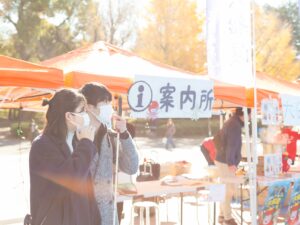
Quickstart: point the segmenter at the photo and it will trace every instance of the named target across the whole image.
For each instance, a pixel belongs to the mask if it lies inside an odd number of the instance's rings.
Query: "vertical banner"
[[[189,118],[193,119],[206,118],[210,118],[212,114],[212,110],[214,97],[213,88],[213,81],[201,77],[177,78],[168,78],[149,76],[135,76],[135,81],[130,88],[128,92],[128,104],[131,110],[131,117],[138,118],[146,118],[150,119],[163,118]]]
[[[290,199],[287,216],[286,219],[286,225],[293,225],[300,224],[299,218],[300,202],[300,179],[298,179],[294,181],[293,189],[291,193]]]
[[[261,102],[262,125],[278,125],[280,121],[279,120],[280,116],[279,108],[279,104],[277,99],[264,99]]]
[[[207,7],[207,51],[208,73],[211,78],[225,82],[242,85],[250,85],[253,83],[252,72],[252,41],[251,14],[251,0],[207,0]]]
[[[265,202],[262,213],[260,215],[259,221],[259,225],[276,225],[277,223],[277,219],[281,205],[282,205],[285,199],[290,185],[290,181],[279,181],[270,186],[269,185],[267,199],[266,197]]]
[[[298,96],[294,96],[285,94],[281,94],[282,107],[283,113],[283,119],[284,125],[289,126],[295,126],[300,125],[300,97]]]

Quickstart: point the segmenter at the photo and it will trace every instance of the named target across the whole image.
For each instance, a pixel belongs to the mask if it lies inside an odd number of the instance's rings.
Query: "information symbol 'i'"
[[[138,101],[137,105],[135,106],[138,107],[143,107],[142,101],[143,99],[144,86],[142,85],[141,84],[138,88],[139,94],[137,95]]]

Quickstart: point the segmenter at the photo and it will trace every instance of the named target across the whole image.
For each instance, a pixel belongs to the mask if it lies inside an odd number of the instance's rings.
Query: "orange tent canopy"
[[[63,87],[64,83],[64,79],[62,70],[47,67],[28,62],[22,60],[16,59],[9,57],[0,55],[0,104],[1,108],[17,108],[24,107],[19,103],[15,101],[24,102],[34,102],[29,105],[38,105],[33,101],[39,100],[43,97],[49,97],[50,95],[56,88]],[[40,102],[37,103],[40,105]]]
[[[199,74],[188,72],[177,68],[153,61],[147,60],[133,53],[126,51],[101,41],[72,51],[45,61],[41,64],[48,66],[55,67],[63,70],[65,75],[65,85],[68,87],[78,88],[88,82],[95,81],[100,82],[107,86],[113,92],[126,94],[134,78],[134,75],[145,75],[167,77],[180,77],[199,76]],[[216,100],[215,107],[230,107],[241,106],[254,107],[254,92],[253,87],[248,87],[220,82],[214,80],[214,92]],[[264,74],[257,72],[257,100],[259,108],[261,99],[270,97],[280,99],[279,93],[291,94],[296,95],[300,95],[299,85],[278,79],[270,77]],[[209,79],[206,75],[202,77]]]
[[[277,93],[288,94],[293,95],[300,96],[300,85],[295,83],[294,83],[284,80],[272,77],[260,72],[257,72],[257,88],[259,89],[263,89],[263,90]]]
[[[278,100],[280,105],[281,105],[281,101],[280,94],[287,94],[291,95],[300,96],[300,85],[284,80],[272,77],[268,75],[264,74],[260,72],[257,72],[256,75],[257,97],[257,107],[260,108],[260,104],[262,99],[270,98],[274,98]],[[251,88],[247,88],[247,100],[248,106],[254,106],[254,89],[252,86]]]
[[[53,68],[50,68],[43,66],[16,59],[9,57],[0,55],[0,86],[28,87],[41,88],[55,88],[62,87],[64,83],[63,82],[63,74],[61,70]]]
[[[112,92],[126,94],[134,78],[134,75],[145,75],[165,77],[182,77],[186,78],[194,76],[200,76],[199,74],[188,72],[177,68],[153,61],[147,60],[133,53],[126,51],[104,42],[96,42],[96,43],[77,49],[67,53],[42,62],[42,65],[54,67],[64,70],[65,76],[65,84],[67,87],[80,88],[84,83],[95,81],[100,82],[107,86]],[[215,98],[224,100],[220,104],[224,107],[242,105],[247,105],[247,92],[246,88],[239,86],[227,84],[215,81],[214,88]],[[204,80],[209,77],[203,76]]]
[[[280,79],[269,76],[260,72],[256,73],[257,97],[257,103],[258,103],[257,107],[260,107],[261,100],[267,98],[274,98],[281,102],[280,94],[288,94],[293,95],[300,96],[300,85]],[[222,84],[221,82],[215,81],[216,88],[215,89],[215,96],[219,96],[221,99],[236,103],[241,106],[254,107],[254,90],[253,86],[251,87],[236,86],[233,84]],[[232,87],[236,87],[233,90]]]

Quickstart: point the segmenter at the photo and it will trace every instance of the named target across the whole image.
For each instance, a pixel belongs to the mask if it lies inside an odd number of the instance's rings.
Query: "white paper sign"
[[[226,190],[225,184],[216,184],[214,185],[210,185],[209,188],[210,193],[209,198],[208,200],[212,202],[223,202],[225,198]]]
[[[235,84],[251,86],[253,82],[252,77],[252,52],[251,48],[252,44],[251,25],[251,7],[250,0],[209,0],[207,3],[207,50],[208,75],[214,79]]]
[[[282,155],[280,154],[267,154],[265,155],[264,156],[264,176],[269,177],[276,177],[281,173],[282,169]]]
[[[213,81],[199,77],[191,78],[171,78],[148,76],[136,76],[134,84],[131,87],[128,92],[128,104],[131,110],[131,117],[138,118],[147,118],[151,119],[160,118],[190,118],[194,119],[211,117],[214,98],[213,87]]]
[[[296,126],[300,125],[300,96],[294,96],[283,94],[281,94],[281,98],[282,104],[283,113],[284,125],[289,126]]]
[[[261,102],[262,123],[264,125],[278,125],[279,123],[279,113],[280,115],[279,108],[279,104],[277,99],[263,99]]]

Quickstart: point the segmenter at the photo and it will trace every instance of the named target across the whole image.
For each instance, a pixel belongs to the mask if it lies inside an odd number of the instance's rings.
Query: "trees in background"
[[[287,23],[282,22],[275,12],[269,10],[265,11],[261,8],[257,7],[255,11],[255,22],[256,54],[256,70],[278,78],[289,80],[295,80],[299,75],[300,67],[300,63],[296,58],[297,52],[295,48],[292,43],[292,30],[291,26]]]
[[[102,40],[122,48],[133,49],[141,56],[186,70],[198,73],[207,73],[206,63],[205,24],[205,15],[198,8],[196,0],[148,0],[147,11],[140,0],[0,0],[0,54],[8,55],[30,61],[41,61],[62,54],[82,45]],[[265,9],[255,7],[256,60],[256,66],[257,70],[283,79],[292,80],[299,76],[300,68],[296,53],[300,51],[300,24],[298,12],[298,6],[296,2],[290,1],[278,8],[265,7]],[[140,17],[140,12],[144,13]]]
[[[157,0],[151,0],[147,14],[145,26],[140,30],[136,50],[141,55],[147,58],[152,59],[190,71],[201,73],[207,73],[206,62],[206,58],[205,35],[203,30],[205,19],[202,13],[198,11],[195,1],[184,0],[167,0],[163,1]],[[255,8],[255,15],[256,69],[269,75],[288,80],[293,80],[299,76],[300,64],[296,57],[297,53],[295,47],[291,44],[293,39],[292,32],[292,27],[289,23],[282,21],[276,12],[264,9],[257,6]]]
[[[138,13],[136,5],[138,2],[138,0],[111,0],[107,1],[101,1],[100,9],[100,14],[102,22],[101,28],[103,32],[103,36],[102,40],[117,46],[122,47],[131,47],[135,45],[136,39],[136,35],[138,23]]]
[[[286,24],[290,25],[291,26],[292,34],[292,41],[294,46],[297,50],[297,53],[299,56],[300,52],[300,20],[299,9],[299,5],[298,1],[294,0],[295,1],[288,1],[284,4],[276,8],[270,6],[266,6],[266,10],[276,12],[281,20]]]
[[[8,27],[10,27],[10,35],[6,37],[2,37],[4,40],[1,46],[3,50],[11,52],[9,55],[26,60],[35,61],[39,61],[73,49],[76,45],[75,39],[77,35],[77,31],[72,31],[71,26],[72,22],[74,22],[78,8],[84,5],[86,1],[72,0],[63,0],[59,1],[55,0],[38,0],[34,1],[26,0],[2,0],[0,4],[0,18],[2,23]]]
[[[197,12],[197,6],[196,1],[184,0],[151,0],[149,3],[149,7],[145,17],[145,26],[140,30],[136,48],[136,52],[146,58],[151,59],[190,71],[201,73],[201,72],[205,71],[206,53],[203,31],[204,18],[203,14]]]
[[[78,19],[79,23],[78,28],[82,35],[82,40],[85,44],[86,42],[91,43],[101,40],[110,43],[119,47],[128,48],[130,49],[135,44],[136,38],[138,15],[136,4],[138,0],[101,0],[97,1],[89,1],[85,8],[81,8]]]
[[[0,0],[0,17],[1,29],[6,31],[1,33],[0,38],[0,53],[25,60],[34,61],[41,61],[69,51],[83,44],[103,40],[121,47],[131,40],[134,33],[132,29],[127,29],[133,22],[129,20],[134,17],[133,6],[125,3],[129,1],[115,0],[100,0],[98,1],[90,0]],[[100,10],[108,4],[110,11]]]

